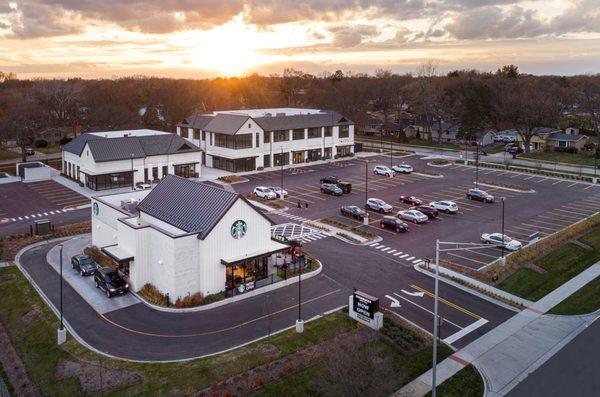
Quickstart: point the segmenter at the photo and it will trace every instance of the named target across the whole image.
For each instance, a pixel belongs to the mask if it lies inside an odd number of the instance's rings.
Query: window
[[[251,123],[248,123],[248,128],[251,129]]]
[[[206,141],[206,132],[204,131],[202,131],[202,140]]]
[[[321,138],[321,128],[309,128],[308,131],[308,139],[317,138]]]
[[[63,173],[66,173],[67,171],[67,162],[65,161],[63,161]]]
[[[193,130],[192,128],[188,128],[188,138],[191,139],[193,138]]]
[[[215,134],[209,133],[210,137],[210,144],[212,147],[213,143],[213,138],[214,140],[213,135]]]
[[[265,154],[264,156],[263,165],[266,169],[267,168],[271,166],[270,159],[270,155],[268,154]]]
[[[148,179],[148,170],[146,167],[144,170],[144,181],[147,181]]]
[[[223,134],[214,133],[214,146],[232,149],[237,149],[252,148],[252,134],[244,134],[235,136]]]
[[[288,165],[289,163],[289,154],[290,153],[287,152],[283,153],[278,153],[274,154],[274,166]]]
[[[300,140],[304,139],[304,129],[294,129],[293,132],[293,140]]]
[[[324,135],[325,133],[325,137],[331,137],[332,135],[333,127],[329,126],[327,127],[323,127],[325,128]]]
[[[280,142],[289,140],[288,131],[286,130],[281,130],[279,131],[274,131],[273,134],[274,138],[274,142]]]
[[[263,142],[266,143],[270,143],[271,132],[269,132],[265,131],[263,134]]]
[[[347,125],[342,125],[344,126],[339,126],[339,138],[348,138],[349,136],[349,126]]]
[[[256,140],[255,138],[256,144],[257,149],[260,145],[260,135],[258,132],[256,135]]]
[[[153,167],[152,170],[152,178],[153,180],[157,180],[158,178],[158,167]]]
[[[162,166],[162,177],[164,178],[168,173],[168,166]]]
[[[222,169],[231,172],[237,172],[254,171],[256,168],[256,162],[254,157],[235,159],[228,159],[220,157],[213,156],[213,167],[218,169]]]
[[[199,140],[200,140],[200,130],[196,129],[193,130],[194,138],[194,139]]]

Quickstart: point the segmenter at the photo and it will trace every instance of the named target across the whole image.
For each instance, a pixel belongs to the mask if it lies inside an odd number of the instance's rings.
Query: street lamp
[[[284,191],[283,193],[284,186],[284,182],[283,180],[284,176],[284,172],[283,151],[283,147],[281,147],[280,164],[281,162],[281,170],[280,174],[281,178],[281,186],[280,197],[283,201],[284,197]]]
[[[302,333],[304,328],[304,323],[302,319],[301,304],[301,274],[302,270],[301,266],[302,262],[302,241],[300,241],[298,247],[299,245],[298,265],[299,263],[298,272],[298,318],[296,322],[296,333]]]
[[[133,162],[134,154],[132,153],[130,154],[131,164],[131,176],[132,190],[136,189],[135,188],[134,175]]]
[[[368,203],[367,205],[368,199],[368,159],[365,158],[365,217],[364,215],[363,221],[364,225],[368,225],[369,224],[369,220]]]
[[[60,327],[57,333],[57,342],[59,345],[63,344],[66,340],[66,331],[64,327],[63,316],[63,244],[58,244],[59,252],[60,258],[59,256],[60,272]]]
[[[501,199],[502,205],[502,235],[503,241],[504,243],[505,236],[505,197],[502,197],[502,201]],[[505,245],[503,244],[501,247],[501,261],[504,266],[505,256]]]
[[[479,157],[479,143],[480,142],[476,141],[476,173],[475,188],[478,189],[478,175]]]

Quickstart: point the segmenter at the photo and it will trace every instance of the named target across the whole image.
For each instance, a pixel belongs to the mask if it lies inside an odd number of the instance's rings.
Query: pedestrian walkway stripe
[[[402,252],[400,251],[396,253],[395,252],[394,256],[398,256],[402,254]]]
[[[410,261],[414,259],[414,257],[412,256],[408,258],[405,259],[408,261]]]
[[[376,247],[380,244],[378,243],[374,243],[369,246],[371,247]]]
[[[397,251],[394,249],[393,249],[389,251],[388,254],[391,254]]]
[[[389,248],[391,247],[387,247],[383,249],[382,248],[381,252],[385,252],[391,249]]]
[[[406,254],[403,254],[405,255],[400,256],[400,258],[404,258],[410,255]]]
[[[378,247],[376,247],[376,249],[381,250],[383,248],[384,248],[386,247],[382,245]]]

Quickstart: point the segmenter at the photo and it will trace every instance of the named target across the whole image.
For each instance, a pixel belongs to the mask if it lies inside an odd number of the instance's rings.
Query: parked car
[[[83,254],[79,254],[72,257],[71,260],[72,268],[79,272],[81,276],[88,276],[92,275],[98,266],[96,262],[88,256]]]
[[[414,223],[424,223],[428,221],[428,219],[427,215],[426,215],[421,212],[417,210],[407,210],[403,211],[399,211],[397,215],[399,217],[398,218],[410,221]]]
[[[422,203],[422,201],[414,196],[400,196],[399,200],[404,203],[406,204],[415,205],[421,205]]]
[[[371,209],[372,210],[385,213],[389,213],[392,211],[393,207],[384,201],[380,199],[374,198],[369,198],[367,201],[367,207]]]
[[[459,209],[458,208],[457,204],[451,201],[447,201],[443,200],[441,201],[434,201],[429,203],[429,206],[438,210],[438,211],[442,211],[446,213],[451,214],[457,213]]]
[[[341,182],[337,183],[337,185],[341,190],[342,188],[343,193],[348,194],[351,192],[352,188],[352,187],[351,183],[345,182]]]
[[[263,186],[259,186],[254,188],[253,194],[254,196],[269,200],[275,199],[277,198],[276,193],[269,188]]]
[[[394,230],[399,233],[400,232],[404,232],[408,231],[408,227],[407,224],[396,218],[392,216],[385,216],[381,219],[380,223],[380,227]]]
[[[438,214],[438,210],[434,208],[427,206],[421,205],[419,206],[414,206],[409,209],[414,210],[416,210],[426,215],[429,219],[433,219],[437,218]]]
[[[345,216],[349,216],[361,221],[366,217],[366,212],[357,206],[342,206],[340,210],[341,214]]]
[[[399,173],[403,173],[407,174],[413,172],[413,168],[411,165],[405,164],[401,164],[399,165],[394,165],[392,168],[393,171]]]
[[[110,298],[115,295],[124,294],[128,292],[129,286],[127,282],[121,277],[116,269],[109,267],[98,267],[94,272],[94,281],[95,287],[104,290],[108,298]]]
[[[32,148],[31,148],[27,147],[29,148],[25,148],[25,152],[26,156],[35,155],[35,150]]]
[[[342,181],[336,176],[327,176],[322,178],[321,177],[320,181],[323,185],[323,183],[334,184],[336,185]]]
[[[288,192],[280,187],[276,186],[268,187],[268,189],[269,189],[275,193],[277,198],[281,198],[282,193],[284,198],[287,196],[288,196]]]
[[[322,183],[320,189],[322,193],[330,194],[336,196],[341,196],[343,193],[342,189],[341,189],[334,184],[326,183]]]
[[[374,167],[374,174],[378,175],[382,175],[390,177],[392,177],[395,173],[393,170],[386,166],[383,166],[379,165]]]
[[[483,233],[481,237],[481,242],[488,244],[492,244],[499,247],[503,247],[510,251],[514,251],[518,250],[522,247],[522,243],[505,235],[504,236],[500,233]]]
[[[150,189],[151,187],[151,185],[147,183],[139,182],[135,185],[135,190],[143,190]]]
[[[469,189],[466,195],[468,199],[481,201],[483,202],[490,203],[494,202],[494,196],[480,189]]]

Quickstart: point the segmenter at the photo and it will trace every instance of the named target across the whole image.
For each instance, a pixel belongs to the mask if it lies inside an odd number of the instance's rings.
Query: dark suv
[[[408,231],[408,227],[406,223],[405,223],[393,216],[384,216],[381,220],[379,225],[383,228],[393,229],[397,232],[404,232]]]
[[[321,184],[325,183],[330,184],[334,184],[336,185],[342,181],[336,176],[327,176],[320,179]]]
[[[417,210],[421,212],[426,215],[430,219],[435,219],[438,215],[438,210],[434,208],[427,206],[422,205],[418,205],[418,206],[411,207],[410,209]]]
[[[341,214],[347,216],[352,217],[356,219],[361,221],[364,220],[365,216],[366,216],[366,212],[357,206],[342,206],[340,210]]]
[[[350,183],[346,182],[340,182],[336,185],[344,192],[342,193],[348,194],[350,193],[352,189],[352,185]]]
[[[79,272],[83,276],[88,276],[92,275],[98,266],[91,258],[86,255],[79,254],[72,257],[71,260],[72,268]]]
[[[96,288],[99,288],[106,292],[107,297],[110,298],[115,295],[124,294],[128,292],[129,286],[127,282],[121,277],[116,269],[109,267],[100,267],[95,270],[94,275],[94,283]]]
[[[472,200],[476,200],[488,203],[493,203],[494,201],[494,196],[493,196],[486,192],[482,190],[478,189],[469,189],[466,194],[467,198]]]

